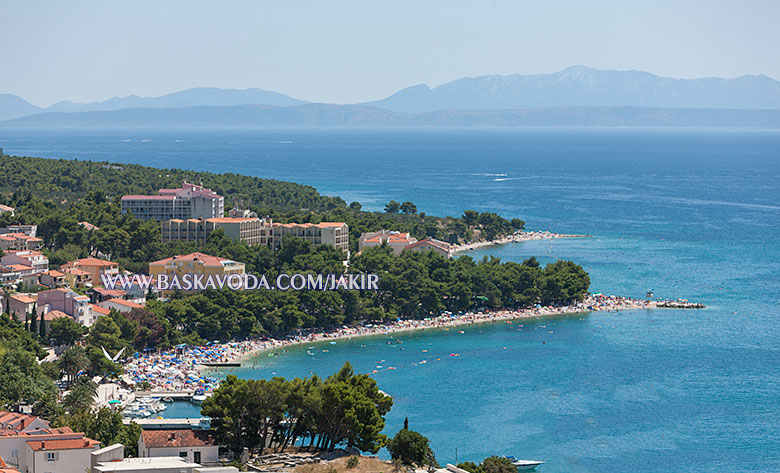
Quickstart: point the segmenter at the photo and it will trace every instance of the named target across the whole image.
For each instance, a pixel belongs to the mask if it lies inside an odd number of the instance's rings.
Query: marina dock
[[[156,390],[152,391],[135,391],[135,397],[138,398],[152,397],[161,399],[166,397],[175,400],[186,400],[191,401],[194,394],[194,390],[181,390],[177,391],[161,390]]]
[[[126,424],[133,422],[139,425],[145,430],[161,430],[192,429],[196,430],[201,429],[210,429],[210,419],[206,416],[201,418],[173,418],[169,419],[157,418],[138,418],[134,419],[128,418],[123,418],[123,423]]]

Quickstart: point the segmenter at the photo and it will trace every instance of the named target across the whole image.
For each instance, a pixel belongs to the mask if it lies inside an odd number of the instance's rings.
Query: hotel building
[[[160,221],[174,219],[205,219],[224,216],[224,198],[213,191],[198,185],[191,184],[184,181],[181,188],[173,189],[160,189],[157,195],[124,195],[121,200],[121,214],[130,213],[141,220],[155,220]]]
[[[249,245],[260,245],[271,246],[273,237],[272,220],[248,217],[217,217],[206,219],[173,219],[161,222],[161,239],[163,243],[174,241],[193,241],[201,244],[205,243],[212,231],[218,228],[222,228],[226,236],[233,241],[242,241]]]

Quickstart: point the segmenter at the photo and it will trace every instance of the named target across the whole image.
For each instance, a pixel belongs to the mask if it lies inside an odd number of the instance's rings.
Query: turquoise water
[[[440,462],[474,460],[496,453],[548,460],[544,472],[681,471],[780,471],[780,219],[780,134],[775,132],[720,130],[476,130],[237,130],[215,130],[144,130],[58,131],[0,130],[0,147],[11,153],[241,172],[306,183],[377,209],[390,199],[412,201],[429,214],[458,214],[466,208],[496,211],[508,217],[523,217],[531,228],[593,234],[589,239],[526,242],[472,252],[473,258],[490,254],[516,262],[534,254],[546,263],[560,257],[581,263],[592,275],[592,290],[641,297],[648,288],[665,297],[686,297],[709,305],[702,311],[661,310],[602,313],[523,323],[484,325],[455,330],[398,335],[402,343],[380,337],[317,346],[310,357],[304,347],[258,359],[257,366],[234,371],[247,377],[328,375],[349,359],[361,373],[373,371],[381,388],[396,398],[386,432],[393,434],[408,415],[412,427],[430,437]],[[177,403],[168,415],[193,415],[196,411]]]

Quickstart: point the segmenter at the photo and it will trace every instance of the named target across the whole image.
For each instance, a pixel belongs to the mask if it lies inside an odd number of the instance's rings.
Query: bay
[[[593,291],[640,297],[650,288],[660,297],[683,297],[709,305],[702,311],[660,310],[594,314],[510,324],[490,324],[449,331],[432,331],[346,341],[310,348],[298,347],[274,356],[262,355],[253,366],[235,371],[246,377],[328,375],[348,359],[361,372],[370,372],[395,400],[385,433],[394,434],[408,415],[411,427],[429,437],[440,462],[475,460],[497,453],[547,460],[545,472],[642,471],[780,471],[780,329],[780,133],[759,130],[601,129],[335,129],[43,130],[1,129],[0,145],[6,153],[73,159],[90,159],[257,175],[314,185],[322,192],[361,202],[367,209],[381,209],[389,199],[413,201],[421,211],[436,215],[459,215],[467,208],[525,219],[529,228],[594,235],[588,239],[523,242],[469,252],[470,257],[496,256],[515,262],[534,255],[544,262],[570,258],[590,271]],[[195,411],[175,406],[181,416]]]

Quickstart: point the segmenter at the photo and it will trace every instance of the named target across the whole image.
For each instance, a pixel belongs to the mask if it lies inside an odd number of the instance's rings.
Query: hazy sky
[[[665,76],[689,78],[707,76],[734,77],[745,74],[763,74],[779,79],[780,1],[591,0],[547,1],[365,0],[187,1],[24,1],[0,0],[0,92],[19,95],[43,107],[60,100],[91,101],[132,94],[154,96],[196,86],[235,88],[261,87],[309,100],[342,103],[379,99],[406,86],[423,83],[435,86],[467,75],[555,72],[577,63],[598,68],[644,70]]]

